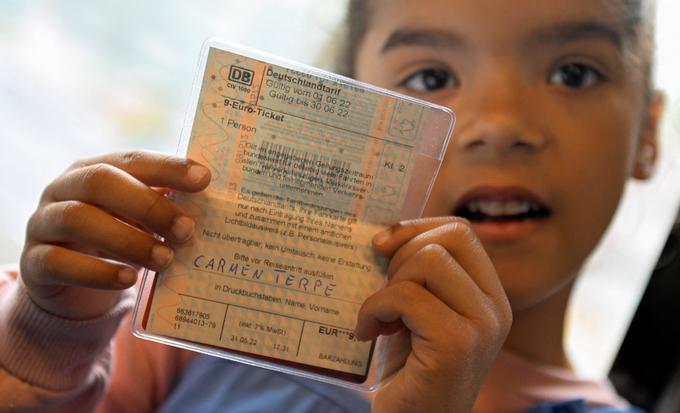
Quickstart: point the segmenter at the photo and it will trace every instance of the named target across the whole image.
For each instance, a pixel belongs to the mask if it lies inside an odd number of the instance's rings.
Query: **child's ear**
[[[651,97],[645,116],[644,123],[641,132],[636,156],[635,165],[632,176],[637,179],[644,180],[650,179],[654,172],[658,156],[658,133],[664,108],[664,95],[659,91],[655,91]]]

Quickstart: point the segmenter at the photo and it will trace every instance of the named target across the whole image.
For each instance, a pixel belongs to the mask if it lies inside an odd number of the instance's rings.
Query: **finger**
[[[126,262],[159,271],[167,267],[173,258],[173,251],[158,240],[150,235],[116,219],[109,214],[94,206],[77,201],[65,201],[47,205],[29,221],[28,230],[31,239],[39,243],[73,243],[87,247],[105,251],[108,257],[112,257]]]
[[[493,297],[505,296],[503,289],[494,266],[476,235],[467,221],[463,220],[456,220],[421,233],[410,239],[399,248],[392,258],[388,267],[388,274],[394,274],[403,264],[406,260],[426,245],[431,244],[438,244],[446,249],[484,293]],[[400,240],[405,236],[398,228],[393,235]],[[412,230],[408,228],[404,230],[409,236]]]
[[[210,180],[210,170],[196,161],[188,159],[160,153],[136,151],[107,154],[86,159],[72,165],[71,170],[78,169],[99,164],[107,164],[122,170],[149,186],[164,187],[175,189],[186,192],[200,191],[206,187]]]
[[[135,270],[123,264],[107,261],[58,246],[46,244],[39,244],[29,248],[25,253],[22,266],[28,270],[23,273],[25,277],[30,277],[29,282],[34,282],[39,285],[63,285],[114,290],[124,289],[134,285],[137,275]]]
[[[466,222],[463,218],[451,216],[444,216],[442,217],[435,217],[423,218],[405,221],[400,222],[375,235],[373,239],[373,244],[376,250],[382,255],[391,256],[404,244],[414,237],[426,231],[449,223],[462,222]]]
[[[476,319],[493,316],[493,308],[489,299],[480,289],[460,265],[443,246],[436,244],[428,244],[409,257],[403,265],[391,276],[389,284],[410,281],[422,286],[449,307],[461,315],[469,319]]]
[[[462,318],[453,311],[444,303],[419,285],[413,282],[406,281],[389,285],[366,299],[359,311],[355,334],[359,340],[370,340],[381,334],[387,334],[394,331],[395,322],[401,321],[412,334],[428,341],[433,341],[437,335],[450,323],[462,323]]]
[[[75,200],[94,205],[134,223],[139,223],[172,242],[186,242],[193,233],[195,223],[192,218],[188,217],[177,205],[161,194],[122,170],[105,163],[100,163],[70,171],[60,179],[54,182],[50,189],[52,202]]]

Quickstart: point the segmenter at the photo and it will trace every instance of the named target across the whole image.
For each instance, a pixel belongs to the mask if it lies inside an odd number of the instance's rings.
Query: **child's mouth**
[[[496,222],[519,221],[531,219],[538,219],[547,217],[550,213],[548,209],[542,205],[525,199],[514,198],[506,200],[490,199],[479,199],[473,200],[464,204],[455,211],[455,215],[463,217],[472,222]]]
[[[483,241],[508,241],[526,237],[536,229],[541,220],[545,220],[552,214],[548,205],[532,192],[522,188],[514,187],[478,187],[463,196],[454,209],[453,213],[470,221],[478,235]]]

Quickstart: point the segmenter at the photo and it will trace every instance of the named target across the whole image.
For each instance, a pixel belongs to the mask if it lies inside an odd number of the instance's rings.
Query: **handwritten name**
[[[212,257],[201,254],[195,257],[192,264],[194,268],[213,273],[219,273],[234,277],[244,278],[255,281],[259,281],[289,289],[293,289],[317,295],[331,297],[335,291],[337,284],[328,280],[311,276],[296,274],[279,268],[275,268],[273,273],[269,273],[268,269],[251,264],[232,261],[226,259],[222,257]]]

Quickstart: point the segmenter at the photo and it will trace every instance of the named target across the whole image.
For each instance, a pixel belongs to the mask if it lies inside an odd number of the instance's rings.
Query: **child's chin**
[[[514,315],[520,315],[524,312],[536,308],[547,302],[560,297],[564,293],[566,294],[565,299],[568,298],[569,287],[573,284],[562,279],[553,279],[554,274],[546,275],[542,275],[535,272],[528,273],[521,268],[515,268],[512,270],[506,266],[500,265],[497,269],[500,278],[511,306]]]

